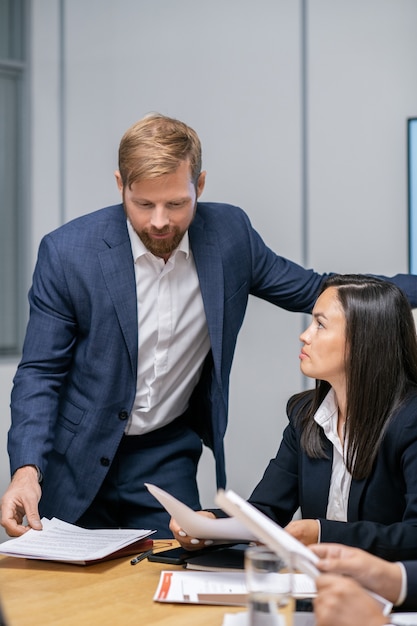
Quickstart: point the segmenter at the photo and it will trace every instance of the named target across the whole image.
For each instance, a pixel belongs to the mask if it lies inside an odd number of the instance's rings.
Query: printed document
[[[182,571],[162,571],[160,577],[159,583],[153,599],[158,602],[204,604],[229,605],[245,605],[247,598],[247,590],[244,572],[212,572]],[[294,574],[293,579],[294,597],[299,598],[311,597],[315,595],[316,591],[315,585],[311,578],[303,574]],[[289,574],[278,574],[279,577],[289,576]]]
[[[43,530],[30,530],[20,537],[8,540],[0,544],[0,554],[22,558],[57,561],[80,564],[84,564],[115,557],[115,553],[121,556],[141,550],[141,546],[148,549],[146,538],[156,531],[151,530],[137,529],[104,529],[92,530],[81,528],[54,518],[50,519],[42,518]]]

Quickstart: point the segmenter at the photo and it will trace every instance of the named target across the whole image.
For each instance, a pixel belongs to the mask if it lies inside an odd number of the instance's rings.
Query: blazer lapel
[[[197,213],[189,229],[189,239],[199,279],[205,311],[212,351],[215,370],[219,385],[221,386],[221,371],[223,326],[224,320],[224,291],[223,268],[221,261],[221,256],[218,246],[216,235],[205,222],[201,216]]]
[[[130,357],[133,374],[136,378],[137,363],[138,329],[137,306],[135,275],[130,241],[127,230],[125,218],[122,223],[117,224],[115,229],[109,227],[104,239],[109,248],[99,253],[99,259],[105,282],[114,306]]]
[[[363,478],[365,479],[360,480],[356,480],[352,479],[351,484],[349,496],[347,518],[349,522],[359,521],[359,509],[360,501],[367,479]]]
[[[302,513],[304,518],[314,518],[319,517],[326,518],[331,477],[333,457],[333,449],[329,442],[325,441],[325,451],[328,456],[327,458],[312,459],[304,453],[302,459],[304,465],[302,473],[303,487],[303,502]],[[317,481],[318,476],[321,478]]]

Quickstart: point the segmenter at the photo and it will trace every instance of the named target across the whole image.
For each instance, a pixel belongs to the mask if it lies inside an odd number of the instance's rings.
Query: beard
[[[171,231],[173,236],[170,239],[156,240],[151,237],[148,230],[136,231],[137,235],[145,246],[154,256],[161,257],[167,257],[178,247],[185,233],[177,227],[173,227],[172,229],[152,230],[152,233],[161,235]]]

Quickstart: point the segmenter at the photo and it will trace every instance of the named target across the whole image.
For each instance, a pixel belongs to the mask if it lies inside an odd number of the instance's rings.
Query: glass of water
[[[246,581],[248,596],[247,604],[248,612],[248,626],[292,626],[293,622],[294,603],[293,596],[293,579],[291,567],[286,563],[275,553],[263,546],[256,546],[247,549],[245,553],[245,563]]]

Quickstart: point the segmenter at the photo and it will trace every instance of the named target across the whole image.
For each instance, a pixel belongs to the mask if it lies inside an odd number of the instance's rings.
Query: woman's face
[[[310,326],[300,335],[300,340],[304,343],[300,355],[300,369],[306,376],[326,381],[334,387],[345,384],[345,352],[346,348],[345,329],[346,324],[345,315],[337,296],[337,288],[329,286],[319,297],[314,307]]]

